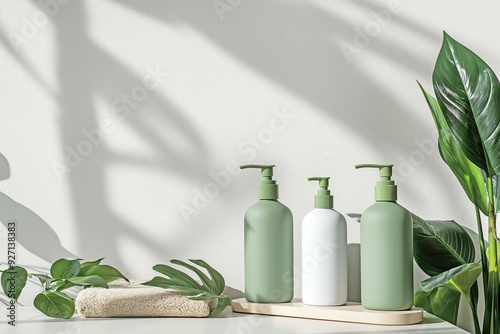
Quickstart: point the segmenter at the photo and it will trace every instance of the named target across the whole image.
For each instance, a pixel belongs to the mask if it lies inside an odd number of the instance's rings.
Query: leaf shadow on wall
[[[115,0],[116,5],[124,7],[168,25],[187,25],[206,38],[242,64],[286,90],[310,103],[330,117],[340,126],[348,129],[357,137],[364,139],[366,145],[382,155],[400,151],[403,155],[417,149],[412,140],[421,138],[424,129],[428,129],[427,136],[431,133],[430,129],[398,99],[382,84],[387,78],[375,75],[354,60],[348,62],[340,46],[342,41],[351,43],[357,27],[346,14],[328,11],[309,2],[261,1],[243,1],[225,14],[224,19],[220,21],[212,2],[185,1],[177,2]],[[360,50],[359,54],[372,54],[390,64],[427,76],[432,64],[430,59],[423,59],[416,53],[379,36],[374,36],[366,48]],[[402,15],[393,14],[390,23],[425,37],[426,41],[439,43],[439,35],[417,22],[405,20]],[[348,1],[353,6],[358,6],[357,10],[368,15],[383,8],[369,2]],[[443,168],[436,168],[440,161],[428,159],[425,165],[414,168],[429,168],[436,180],[442,180]],[[342,159],[342,153],[335,144],[326,142],[324,147],[325,151]],[[237,131],[244,133],[247,125],[239,123],[230,125]],[[416,197],[420,195],[409,182],[405,189]],[[427,112],[425,103],[422,99],[423,112]],[[420,94],[418,87],[415,83],[415,93]],[[389,34],[389,30],[383,32]]]
[[[74,215],[80,243],[78,247],[85,258],[98,258],[105,251],[107,260],[119,267],[126,263],[119,249],[121,240],[137,243],[152,252],[161,255],[168,254],[169,247],[177,247],[176,242],[187,244],[185,240],[171,240],[167,243],[151,240],[141,221],[131,221],[124,218],[112,208],[109,202],[110,194],[106,174],[109,168],[117,165],[129,167],[137,166],[177,175],[184,178],[190,176],[202,176],[200,169],[209,159],[205,145],[200,133],[174,104],[154,90],[149,90],[146,101],[137,109],[130,108],[130,113],[121,121],[114,119],[117,127],[126,127],[148,144],[149,148],[155,152],[155,157],[151,158],[146,155],[116,152],[105,145],[96,145],[89,156],[85,158],[67,177],[71,190]],[[119,60],[89,38],[87,20],[84,3],[72,1],[54,21],[57,41],[59,83],[62,88],[60,102],[61,115],[60,128],[62,139],[62,147],[77,147],[83,138],[82,130],[91,131],[100,127],[100,119],[96,113],[94,102],[96,97],[104,99],[107,105],[112,106],[116,97],[129,92],[132,87],[143,83],[143,78],[135,73]],[[188,148],[179,149],[179,140],[187,144]],[[172,140],[166,141],[163,136],[172,132]],[[133,203],[135,194],[131,192],[128,196]],[[154,119],[155,127],[151,126],[150,119]]]
[[[137,1],[115,1],[117,6],[127,8],[165,24],[184,24],[194,29],[246,66],[297,96],[301,97],[350,130],[382,155],[393,150],[405,151],[404,143],[393,138],[416,138],[425,125],[413,115],[401,111],[407,109],[368,74],[348,64],[335,39],[354,27],[345,17],[321,9],[309,3],[274,1],[244,2],[224,21],[219,21],[211,2]],[[107,260],[119,267],[124,265],[125,260],[119,250],[119,240],[123,238],[135,241],[156,254],[165,256],[170,250],[179,247],[188,248],[190,243],[199,242],[190,237],[191,229],[185,229],[185,236],[176,236],[163,243],[152,240],[142,228],[142,222],[126,220],[110,206],[107,172],[111,166],[119,165],[144,167],[186,179],[203,181],[212,166],[209,146],[198,130],[172,101],[152,90],[140,113],[134,111],[122,124],[130,129],[154,150],[156,158],[117,152],[105,145],[98,145],[67,177],[71,192],[74,217],[79,240],[79,256],[90,259],[100,257],[105,250]],[[100,123],[94,101],[101,97],[110,107],[115,97],[142,82],[142,78],[89,36],[88,21],[85,2],[70,2],[52,19],[55,29],[58,79],[61,90],[56,96],[60,107],[60,119],[61,151],[76,146],[83,139],[82,130],[99,129]],[[397,45],[384,45],[384,48],[371,48],[365,52],[381,52],[381,56],[398,65],[424,74],[428,69],[428,64]],[[190,149],[181,151],[177,146],[178,136],[166,141],[147,121],[152,118],[167,131],[181,131],[181,140],[187,142]],[[360,10],[369,11],[372,5],[359,1]],[[234,131],[244,132],[246,124],[234,124]],[[211,228],[212,238],[217,238],[219,226]],[[413,27],[397,17],[393,23]],[[329,142],[323,149],[334,152],[336,148]],[[377,145],[371,138],[379,138],[386,146]],[[388,123],[402,125],[387,131]],[[30,70],[31,75],[36,79],[36,71]]]
[[[154,91],[150,91],[148,97],[149,110],[131,111],[126,120],[117,125],[130,128],[139,136],[148,142],[157,153],[157,158],[150,159],[137,155],[118,154],[99,144],[94,147],[90,157],[86,158],[66,176],[70,186],[78,239],[77,249],[79,256],[88,259],[101,257],[106,249],[106,259],[118,267],[123,266],[124,261],[118,251],[118,240],[125,236],[130,240],[134,240],[158,254],[165,254],[166,244],[150,240],[141,228],[141,222],[127,222],[110,208],[104,173],[111,166],[119,164],[144,167],[192,177],[203,176],[200,170],[208,160],[205,144],[199,133],[174,105]],[[131,86],[142,84],[144,80],[90,39],[88,35],[86,14],[83,3],[73,2],[63,7],[52,19],[55,26],[60,91],[54,92],[40,74],[22,55],[16,51],[6,37],[6,32],[0,31],[0,43],[41,87],[46,93],[58,101],[60,109],[61,150],[77,147],[84,137],[82,131],[99,129],[101,120],[96,113],[94,102],[96,97],[103,97],[111,107],[113,98],[130,91]],[[55,241],[57,236],[47,223],[27,208],[23,211],[18,203],[5,196],[3,200],[6,206],[13,209],[3,211],[4,216],[10,213],[18,219],[24,214],[32,218],[27,225],[28,231],[24,234],[31,247],[27,247],[32,253],[49,261],[55,258],[76,256],[66,250],[58,249],[57,243],[51,248],[37,247],[36,233],[29,233],[30,227],[37,231],[37,227],[45,226],[42,232]],[[189,148],[179,149],[177,141],[166,142],[155,129],[151,128],[147,121],[153,115],[157,124],[179,136]],[[43,12],[42,3],[30,1]],[[53,253],[53,257],[49,257],[46,252]],[[118,88],[116,82],[122,83]]]
[[[0,191],[0,220],[6,229],[6,237],[8,232],[8,222],[16,222],[16,228],[15,232],[17,243],[33,254],[50,263],[62,257],[77,257],[61,245],[60,239],[50,225],[34,212],[25,206],[17,202],[5,194]],[[7,159],[0,152],[0,181],[4,181],[10,178],[10,165]]]

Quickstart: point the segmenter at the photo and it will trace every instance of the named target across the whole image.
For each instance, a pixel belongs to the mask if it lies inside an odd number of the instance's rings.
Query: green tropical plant
[[[38,279],[42,285],[44,291],[37,295],[34,300],[34,306],[48,317],[69,319],[73,316],[75,309],[74,300],[66,294],[60,291],[76,286],[80,286],[85,288],[92,287],[99,287],[108,288],[108,283],[121,278],[127,281],[129,280],[116,269],[110,266],[99,264],[104,259],[102,258],[95,261],[80,263],[80,259],[71,260],[65,259],[59,259],[53,263],[50,269],[50,275],[46,274],[28,273],[24,268],[17,266],[3,271],[0,279],[3,291],[10,298],[17,300],[26,284],[28,277],[34,277]],[[13,292],[11,286],[15,287]]]
[[[212,300],[217,299],[217,305],[210,315],[216,315],[222,312],[230,302],[230,298],[226,295],[222,295],[225,287],[225,282],[223,276],[203,260],[188,260],[191,262],[207,270],[210,276],[210,278],[198,268],[188,263],[178,260],[171,260],[170,262],[186,268],[197,274],[202,284],[200,284],[187,274],[168,265],[158,264],[153,267],[154,270],[168,277],[167,278],[156,276],[151,280],[141,284],[175,290],[187,296],[193,300]]]
[[[452,274],[459,274],[454,269],[470,264],[474,264],[475,253],[473,241],[463,227],[453,221],[425,221],[412,213],[413,223],[414,247],[414,258],[421,269],[437,282],[441,282],[442,278]],[[414,299],[414,304],[454,324],[457,323],[458,311],[461,293],[470,303],[471,307],[477,307],[478,289],[474,278],[470,290],[463,290],[451,289],[449,285],[442,284],[432,285],[430,281],[422,282],[422,289],[416,292]]]
[[[482,59],[444,32],[443,42],[433,73],[433,83],[436,99],[426,92],[423,87],[419,84],[430,109],[439,134],[438,147],[441,156],[457,178],[470,201],[474,204],[479,238],[481,264],[474,263],[474,250],[471,238],[459,225],[452,221],[441,222],[425,221],[414,215],[414,254],[417,264],[431,277],[421,283],[421,289],[415,295],[415,305],[423,307],[428,311],[456,324],[457,318],[459,295],[463,295],[472,310],[476,334],[481,333],[481,327],[477,312],[478,294],[477,279],[482,272],[485,300],[485,310],[482,326],[482,333],[496,334],[500,334],[499,283],[500,279],[498,264],[500,260],[499,241],[496,231],[496,215],[499,209],[497,204],[499,196],[497,178],[500,173],[500,83],[492,70]],[[486,246],[483,234],[481,213],[488,217],[488,248]]]

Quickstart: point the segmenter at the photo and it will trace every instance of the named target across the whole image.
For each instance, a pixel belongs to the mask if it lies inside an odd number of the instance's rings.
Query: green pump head
[[[363,164],[359,165],[355,165],[356,169],[361,168],[379,168],[380,179],[377,183],[375,187],[375,201],[388,201],[395,202],[397,199],[397,187],[394,182],[391,178],[392,174],[392,169],[393,165],[379,164]]]
[[[318,208],[333,209],[333,197],[330,193],[330,190],[328,189],[329,183],[329,177],[311,177],[306,180],[311,181],[319,181],[319,184],[320,188],[318,191],[317,195],[315,197],[315,208]]]
[[[275,180],[272,180],[273,172],[273,168],[276,165],[242,165],[239,169],[254,168],[261,168],[262,179],[259,183],[258,192],[258,199],[263,199],[278,200],[278,186]]]

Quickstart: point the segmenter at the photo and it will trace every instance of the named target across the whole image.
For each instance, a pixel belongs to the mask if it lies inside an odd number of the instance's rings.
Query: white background
[[[274,1],[98,1],[58,3],[49,1],[4,1],[0,3],[0,150],[10,165],[11,177],[2,183],[0,199],[2,220],[18,219],[19,263],[43,268],[59,257],[79,257],[91,260],[102,257],[131,277],[146,279],[153,277],[152,265],[173,259],[202,258],[221,271],[230,286],[243,290],[243,214],[256,200],[259,172],[250,170],[231,175],[228,183],[199,210],[192,205],[197,191],[213,190],[210,172],[219,173],[231,162],[276,164],[275,176],[280,186],[280,199],[294,214],[296,268],[300,268],[301,218],[312,208],[317,185],[306,181],[308,176],[331,176],[336,209],[343,213],[360,213],[374,202],[373,187],[379,175],[375,170],[354,170],[357,163],[394,163],[399,203],[425,219],[452,219],[475,230],[474,210],[449,168],[442,162],[436,149],[433,120],[416,80],[432,93],[431,76],[444,31],[479,54],[496,71],[500,68],[498,34],[500,5],[495,1]],[[149,68],[169,74],[133,106],[126,117],[117,112],[122,94],[140,93]],[[64,162],[69,151],[84,147],[87,155],[70,171],[56,173],[54,166]],[[268,129],[277,109],[295,115],[271,140]],[[113,129],[90,146],[83,132],[97,129],[106,118]],[[359,242],[359,223],[348,217],[349,243]],[[259,149],[250,155],[251,137],[257,137]],[[189,206],[198,211],[185,218],[180,209]],[[416,286],[425,276],[417,270]],[[7,161],[2,161],[2,174],[6,172]],[[20,302],[32,303],[26,295]]]

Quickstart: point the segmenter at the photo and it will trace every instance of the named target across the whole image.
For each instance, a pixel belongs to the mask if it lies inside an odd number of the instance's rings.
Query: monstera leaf
[[[162,264],[158,264],[153,267],[154,270],[168,277],[168,278],[158,276],[147,282],[142,283],[143,285],[154,286],[166,289],[173,289],[180,293],[188,296],[193,300],[217,300],[217,307],[211,313],[211,315],[216,315],[222,312],[230,302],[230,298],[222,294],[225,287],[225,281],[222,275],[216,270],[203,260],[189,260],[193,263],[206,270],[209,274],[210,278],[199,269],[186,262],[173,259],[171,263],[179,265],[191,270],[198,275],[202,283],[200,284],[187,274],[170,266]]]

